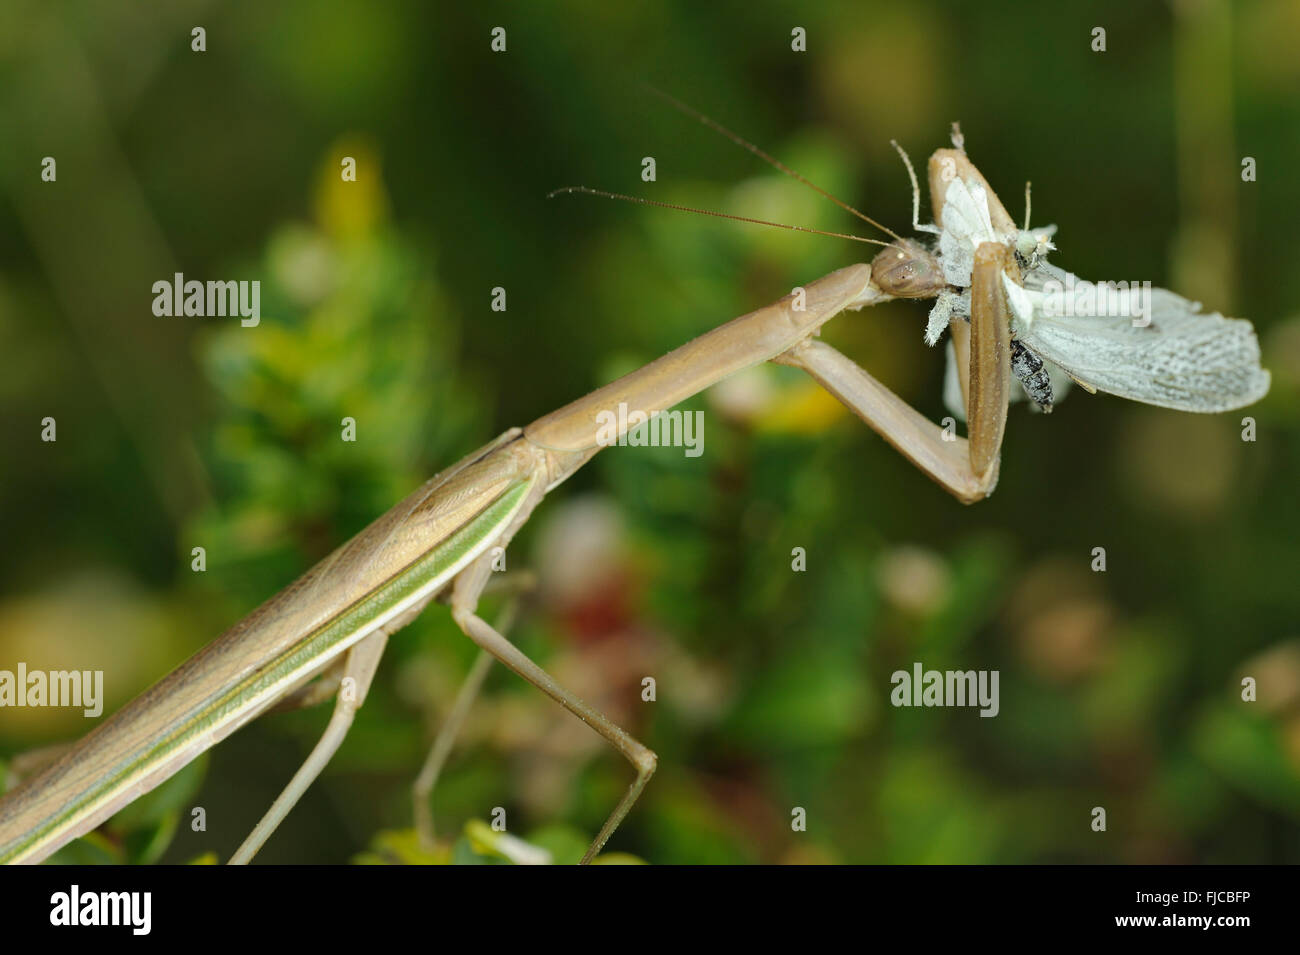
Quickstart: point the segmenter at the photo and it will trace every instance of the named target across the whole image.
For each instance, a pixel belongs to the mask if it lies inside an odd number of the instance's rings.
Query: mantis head
[[[936,296],[948,286],[941,266],[936,256],[919,242],[909,239],[900,239],[882,250],[872,261],[872,279],[879,289],[888,295],[899,298],[927,298]]]

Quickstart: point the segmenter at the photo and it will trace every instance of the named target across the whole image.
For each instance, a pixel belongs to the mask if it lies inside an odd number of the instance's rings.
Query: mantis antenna
[[[697,208],[606,191],[583,186],[569,186],[555,190],[548,194],[547,199],[563,194],[586,194],[617,200],[693,213],[826,236],[846,239],[888,247],[893,247],[897,244],[850,234],[819,230],[810,228]]]
[[[666,93],[646,84],[646,89],[663,99],[676,108],[732,141],[783,173],[802,183],[850,213],[884,232],[900,242],[903,238],[893,231],[815,184],[799,173],[767,153],[757,146],[712,119]]]

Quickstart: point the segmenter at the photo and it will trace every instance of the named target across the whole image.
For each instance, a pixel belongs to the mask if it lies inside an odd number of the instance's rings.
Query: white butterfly
[[[1101,308],[1101,303],[1109,297],[1103,292],[1091,293],[1098,307],[1061,315],[1061,290],[1073,288],[1075,301],[1088,299],[1092,285],[1044,261],[1024,273],[1024,286],[1018,286],[1004,275],[1011,310],[1013,336],[1044,359],[1051,360],[1084,387],[1167,408],[1208,413],[1226,411],[1252,404],[1269,392],[1270,374],[1260,366],[1260,349],[1251,322],[1200,311],[1200,305],[1165,289],[1150,289],[1142,324],[1132,316],[1136,310],[1132,289],[1126,306],[1121,296],[1118,308]]]
[[[944,197],[938,254],[947,280],[955,290],[940,296],[927,323],[926,342],[934,345],[951,315],[970,315],[969,290],[975,250],[983,242],[1002,242],[1014,248],[1021,266],[1022,284],[1002,275],[1012,318],[1012,336],[1022,349],[1043,360],[1043,373],[1052,380],[1047,402],[1067,376],[1091,392],[1099,390],[1154,405],[1193,412],[1219,412],[1246,406],[1262,398],[1269,390],[1270,374],[1260,366],[1259,346],[1251,322],[1200,311],[1200,305],[1164,289],[1114,287],[1090,283],[1045,262],[1055,227],[998,234],[992,224],[987,191],[981,182],[956,178],[949,183]],[[1016,372],[1034,395],[1033,386],[1023,378],[1024,365]],[[948,376],[956,384],[954,368]],[[952,397],[957,388],[944,389]]]

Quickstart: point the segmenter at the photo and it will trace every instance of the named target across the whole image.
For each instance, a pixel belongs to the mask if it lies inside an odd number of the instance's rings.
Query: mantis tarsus
[[[916,411],[854,362],[817,338],[821,326],[839,313],[897,298],[927,298],[951,291],[938,257],[921,243],[895,236],[871,262],[839,269],[776,302],[720,326],[645,366],[520,429],[512,429],[430,480],[299,579],[72,746],[65,754],[0,801],[0,861],[37,862],[164,780],[210,746],[273,706],[318,701],[323,687],[343,686],[324,735],[291,782],[230,861],[247,863],[336,751],[371,683],[388,636],[437,598],[448,603],[455,622],[479,647],[589,724],[631,763],[636,776],[592,842],[583,860],[592,860],[626,816],[656,768],[656,754],[555,681],[476,612],[492,573],[494,549],[505,548],[542,499],[600,451],[600,412],[619,407],[661,412],[744,368],[770,361],[801,368],[947,491],[967,504],[989,495],[996,483],[1010,387],[1011,323],[1004,276],[1020,281],[1013,225],[1005,240],[982,242],[975,248],[970,273],[970,317],[949,322],[968,416],[968,439],[954,437]],[[959,146],[934,153],[928,172],[936,222],[943,222],[944,185],[953,173],[988,186]],[[440,739],[416,791],[424,794],[447,747]],[[991,189],[987,189],[991,217],[998,226],[1012,221]],[[727,131],[722,131],[786,172],[802,178]],[[470,674],[471,691],[482,680],[482,662]]]

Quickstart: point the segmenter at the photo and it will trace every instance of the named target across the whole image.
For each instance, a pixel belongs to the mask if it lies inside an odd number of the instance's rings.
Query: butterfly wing
[[[1008,287],[1015,336],[1042,357],[1057,364],[1082,385],[1149,404],[1186,411],[1213,413],[1244,407],[1262,398],[1269,390],[1270,374],[1260,366],[1260,348],[1251,322],[1200,311],[1200,305],[1164,289],[1150,289],[1148,326],[1135,325],[1133,317],[1139,290],[1132,290],[1127,301],[1121,297],[1119,309],[1107,308],[1104,314],[1069,313],[1055,291],[1063,287],[1073,303],[1087,302],[1088,283],[1046,263],[1026,273],[1023,289]],[[1103,300],[1094,287],[1093,301]]]
[[[942,230],[939,241],[941,262],[947,283],[963,288],[970,287],[975,251],[981,243],[1002,241],[994,231],[990,216],[987,191],[982,184],[974,180],[967,182],[955,177],[946,189],[942,211]]]

